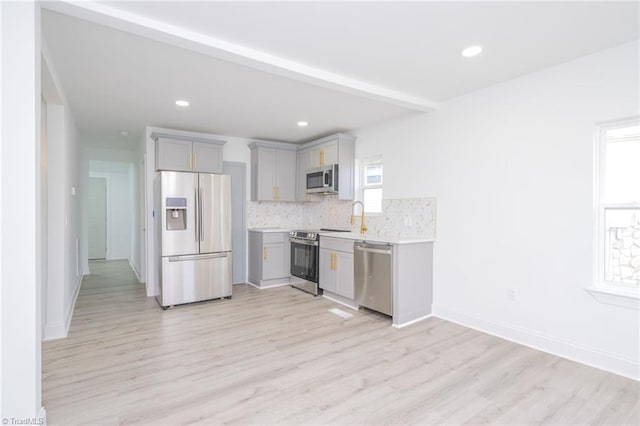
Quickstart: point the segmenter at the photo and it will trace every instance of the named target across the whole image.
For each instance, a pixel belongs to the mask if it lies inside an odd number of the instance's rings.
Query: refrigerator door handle
[[[195,236],[195,241],[199,242],[199,224],[200,220],[199,215],[198,190],[196,187],[194,190],[194,195],[195,209],[194,214],[195,218],[194,222]]]
[[[171,256],[168,258],[170,263],[171,262],[190,261],[195,260],[199,260],[219,258],[225,258],[229,255],[226,251],[221,253],[217,253],[201,255],[195,255],[175,256]]]
[[[201,187],[199,190],[199,204],[200,212],[199,210],[200,226],[200,237],[199,241],[204,241],[204,234],[203,217],[202,219],[203,213],[203,206],[202,208],[204,196],[203,190]]]

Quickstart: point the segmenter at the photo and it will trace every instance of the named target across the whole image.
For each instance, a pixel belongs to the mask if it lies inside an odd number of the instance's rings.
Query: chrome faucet
[[[355,205],[360,203],[361,207],[361,220],[360,231],[361,235],[366,233],[368,229],[366,226],[365,221],[365,217],[364,204],[360,201],[354,201],[352,204],[351,224],[353,225],[355,222]]]

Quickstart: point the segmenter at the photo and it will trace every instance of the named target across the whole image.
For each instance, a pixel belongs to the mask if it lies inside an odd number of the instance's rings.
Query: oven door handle
[[[309,246],[317,246],[319,245],[317,241],[299,240],[301,239],[290,238],[290,242],[295,244],[299,244]]]

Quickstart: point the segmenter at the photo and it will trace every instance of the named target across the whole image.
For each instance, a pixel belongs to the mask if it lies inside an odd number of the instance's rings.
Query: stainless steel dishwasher
[[[354,257],[355,301],[358,305],[389,315],[393,315],[392,278],[392,264],[393,250],[391,244],[371,243],[366,242],[356,242],[354,246]]]

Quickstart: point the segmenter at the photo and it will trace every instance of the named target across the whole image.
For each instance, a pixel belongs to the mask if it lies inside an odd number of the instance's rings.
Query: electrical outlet
[[[519,297],[517,288],[509,288],[508,291],[508,298],[510,301],[517,302]]]

